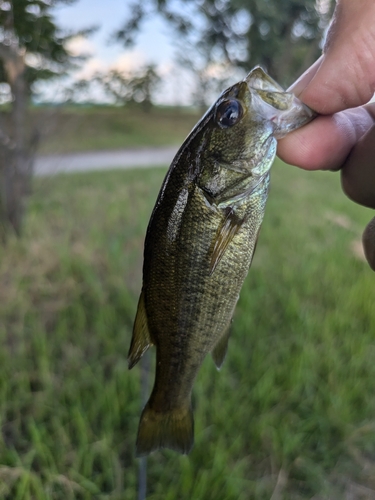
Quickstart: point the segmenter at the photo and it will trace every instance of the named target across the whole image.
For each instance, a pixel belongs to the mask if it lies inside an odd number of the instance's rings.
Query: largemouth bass
[[[225,90],[192,131],[179,150],[170,167],[162,186],[148,226],[144,251],[143,281],[129,354],[129,368],[133,367],[151,345],[156,345],[156,372],[153,390],[141,416],[137,439],[137,456],[165,447],[187,454],[192,447],[194,438],[191,393],[194,381],[205,356],[210,352],[217,367],[221,368],[227,349],[231,321],[243,282],[249,269],[264,214],[269,186],[269,172],[276,153],[277,139],[310,121],[315,115],[292,94],[286,92],[258,66],[242,81]]]

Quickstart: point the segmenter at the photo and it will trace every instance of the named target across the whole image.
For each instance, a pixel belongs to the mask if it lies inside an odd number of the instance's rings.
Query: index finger
[[[375,104],[365,106],[351,110],[347,110],[328,116],[319,116],[309,124],[289,134],[278,142],[277,154],[285,162],[307,170],[316,170],[320,169],[333,170],[340,168],[353,147],[362,136],[374,125]]]

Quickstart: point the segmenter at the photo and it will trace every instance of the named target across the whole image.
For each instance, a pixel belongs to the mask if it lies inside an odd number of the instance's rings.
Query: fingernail
[[[322,62],[324,56],[323,55],[298,78],[288,89],[288,91],[299,97],[300,95],[310,82],[315,75],[319,68]]]

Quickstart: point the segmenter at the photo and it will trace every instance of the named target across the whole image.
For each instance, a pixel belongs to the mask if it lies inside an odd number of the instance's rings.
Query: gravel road
[[[37,157],[34,168],[35,175],[44,176],[60,173],[70,173],[91,171],[96,170],[115,169],[140,168],[152,166],[169,166],[178,148],[174,145],[173,147],[153,148],[90,152],[73,154],[44,156]]]

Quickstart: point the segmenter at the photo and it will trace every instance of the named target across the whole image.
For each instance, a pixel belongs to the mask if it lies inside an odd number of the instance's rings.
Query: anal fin
[[[230,337],[231,329],[231,321],[213,349],[211,355],[216,366],[218,370],[220,370],[225,359],[227,352],[228,346],[228,342]]]
[[[142,289],[138,304],[138,307],[135,320],[133,329],[133,333],[131,343],[128,355],[128,365],[130,369],[137,363],[146,351],[153,343],[150,334],[148,326],[144,300],[144,293]]]

